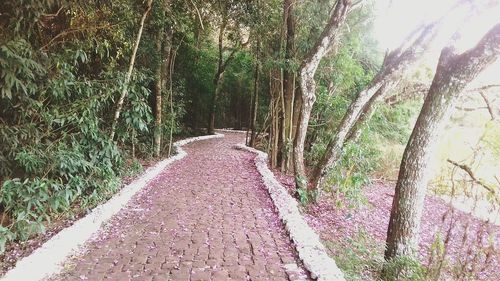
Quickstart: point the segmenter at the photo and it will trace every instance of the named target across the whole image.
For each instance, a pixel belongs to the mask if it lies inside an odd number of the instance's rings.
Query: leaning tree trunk
[[[316,99],[316,84],[314,78],[317,69],[322,59],[328,52],[331,48],[339,32],[340,26],[344,23],[351,4],[351,0],[338,0],[330,19],[315,46],[306,57],[299,70],[299,76],[302,98],[302,105],[300,115],[300,120],[298,126],[294,148],[294,155],[293,155],[296,186],[297,189],[309,189],[306,174],[304,160],[304,146],[309,120],[313,105]]]
[[[313,171],[311,178],[311,187],[318,190],[322,185],[326,177],[328,168],[332,167],[341,157],[343,148],[346,141],[349,136],[355,134],[355,130],[359,129],[362,118],[362,113],[368,111],[378,97],[382,97],[388,92],[415,66],[419,63],[428,48],[435,39],[441,25],[437,22],[417,28],[401,46],[387,54],[383,64],[377,75],[373,78],[368,87],[361,91],[351,104],[338,127],[334,136],[329,142],[323,156]]]
[[[333,138],[328,144],[325,153],[318,164],[313,171],[311,178],[311,186],[316,189],[320,188],[325,180],[328,168],[332,166],[340,158],[344,144],[348,136],[352,133],[352,129],[355,128],[356,123],[359,121],[364,108],[369,104],[373,96],[386,89],[392,88],[393,83],[390,81],[380,81],[380,79],[376,77],[372,82],[368,88],[359,93],[354,102],[350,106],[337,129],[337,131]]]
[[[125,98],[128,92],[128,85],[131,79],[132,74],[135,62],[137,52],[141,39],[145,21],[147,16],[151,9],[152,4],[152,0],[148,0],[147,7],[141,19],[140,24],[135,43],[133,49],[129,65],[128,71],[125,78],[122,88],[121,94],[117,104],[112,124],[111,132],[110,137],[113,141],[116,131],[117,123],[119,119]]]
[[[396,186],[387,236],[387,245],[384,258],[389,261],[397,257],[408,256],[413,257],[417,256],[420,223],[425,195],[430,173],[429,163],[436,150],[437,142],[452,111],[454,103],[463,89],[485,68],[495,61],[500,52],[500,23],[493,27],[474,48],[462,54],[454,54],[452,48],[444,48],[441,54],[435,76],[404,153]],[[399,279],[401,272],[408,272],[409,268],[401,268],[395,277]]]
[[[439,34],[444,38],[448,38],[452,36],[454,30],[448,30],[444,28],[444,24],[450,16],[454,16],[453,11],[464,7],[467,8],[470,3],[465,1],[459,3],[450,11],[440,19],[434,22],[416,28],[404,41],[401,46],[387,54],[382,67],[369,86],[358,95],[349,108],[338,128],[336,134],[331,140],[327,146],[325,153],[312,173],[311,184],[315,189],[319,189],[322,185],[325,179],[327,173],[327,169],[333,166],[341,157],[343,148],[347,140],[358,134],[358,130],[362,127],[361,123],[368,121],[371,116],[371,108],[378,99],[382,98],[419,63]],[[464,20],[474,14],[467,14],[462,16]],[[369,113],[363,118],[363,112]]]

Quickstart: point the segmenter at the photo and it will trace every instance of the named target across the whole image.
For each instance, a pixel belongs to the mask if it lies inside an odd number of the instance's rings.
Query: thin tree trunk
[[[166,79],[170,57],[170,48],[169,48],[171,41],[171,30],[163,25],[158,29],[156,43],[156,48],[159,59],[156,71],[155,98],[155,120],[154,143],[154,156],[159,157],[161,153],[162,141],[162,117],[163,113],[162,94],[163,90],[166,89]],[[169,0],[163,0],[162,15],[164,17],[169,4]]]
[[[135,43],[133,49],[129,65],[128,71],[125,78],[124,82],[122,86],[122,89],[120,97],[118,101],[113,120],[112,125],[110,136],[111,140],[114,140],[114,135],[115,137],[117,123],[119,119],[125,98],[128,92],[128,85],[131,79],[132,74],[135,62],[137,52],[141,39],[145,21],[147,16],[151,9],[152,4],[152,0],[148,0],[146,9],[141,19],[140,24]]]
[[[256,60],[255,64],[254,75],[254,84],[252,102],[251,116],[250,129],[251,134],[250,137],[250,141],[249,143],[251,147],[255,147],[256,141],[256,125],[258,109],[259,99],[258,95],[259,91],[258,89],[259,85],[259,59],[260,43],[258,39],[257,41]]]
[[[217,71],[214,78],[213,82],[215,90],[210,103],[208,123],[208,134],[214,134],[215,130],[215,116],[216,102],[219,95],[222,89],[224,74],[225,70],[230,62],[234,57],[237,50],[237,46],[234,47],[230,54],[225,61],[223,57],[224,51],[223,41],[224,37],[224,33],[228,22],[227,15],[225,15],[221,24],[219,28],[218,41],[218,64]]]
[[[208,130],[208,134],[214,134],[215,130],[215,112],[217,99],[220,94],[221,89],[222,91],[222,86],[223,82],[224,72],[220,73],[216,73],[216,79],[214,79],[215,92],[214,93],[211,100],[210,107],[209,121]]]
[[[131,140],[132,150],[132,158],[135,159],[136,157],[136,141],[137,143],[136,136],[136,132],[134,128],[132,128]]]
[[[170,124],[169,137],[168,156],[170,156],[172,151],[173,139],[173,132],[175,125],[175,115],[173,101],[173,76],[175,65],[176,58],[178,51],[180,47],[183,43],[183,39],[181,39],[181,40],[174,51],[172,45],[171,48],[171,53],[169,61],[169,68],[168,72],[169,76],[169,96],[170,118]]]
[[[278,106],[279,111],[278,126],[279,134],[277,150],[278,155],[277,162],[277,166],[282,167],[284,150],[285,150],[284,146],[286,142],[286,136],[284,128],[285,126],[285,114],[284,109],[285,105],[284,100],[284,88],[283,83],[284,79],[283,72],[283,68],[280,68],[278,74],[279,76],[277,81],[279,81],[278,86],[278,97],[279,101]]]
[[[295,80],[296,82],[296,75],[294,75],[294,95],[292,96],[294,97],[292,123],[292,138],[294,142],[295,143],[297,131],[299,126],[300,115],[302,104],[302,96],[300,90],[300,89],[295,86],[296,85]]]
[[[221,87],[224,69],[223,68],[223,43],[224,33],[227,23],[227,18],[225,15],[219,28],[218,39],[218,60],[217,71],[214,78],[213,82],[215,89],[214,93],[211,100],[209,112],[208,134],[214,134],[215,126],[215,110],[217,98]]]
[[[294,9],[294,1],[290,0],[284,0],[284,19],[286,27],[286,36],[285,56],[286,66],[283,75],[284,108],[283,139],[283,145],[284,147],[281,164],[281,168],[283,172],[289,172],[289,164],[292,157],[293,147],[292,130],[293,122],[294,84],[294,72],[291,68],[291,62],[294,57],[295,22],[293,11]]]
[[[164,38],[164,31],[160,27],[157,34],[156,45],[156,49],[160,60],[158,63],[156,71],[155,96],[155,120],[154,143],[154,153],[155,157],[159,157],[161,152],[162,130],[161,128],[162,126],[162,71],[164,60],[164,55],[163,51],[162,42]]]
[[[311,186],[316,189],[320,188],[326,176],[327,169],[335,164],[340,159],[343,146],[347,138],[352,131],[351,131],[360,118],[362,112],[371,99],[382,87],[387,88],[393,86],[382,86],[384,83],[374,80],[371,86],[361,92],[356,99],[350,106],[347,112],[341,122],[333,139],[328,144],[325,153],[318,164],[313,171],[311,177]]]
[[[305,168],[304,159],[304,146],[309,120],[313,105],[316,99],[316,84],[314,80],[314,76],[321,60],[328,52],[331,48],[339,32],[340,27],[344,22],[351,4],[351,0],[338,0],[330,19],[315,46],[306,57],[300,68],[299,73],[300,84],[302,96],[302,105],[300,117],[299,127],[297,131],[296,140],[294,148],[294,166],[296,186],[299,189],[309,189]]]
[[[274,119],[274,131],[273,136],[274,134],[273,145],[273,163],[271,167],[276,168],[278,164],[279,151],[280,131],[280,105],[279,90],[277,90],[275,103],[274,104],[274,112],[275,110]]]
[[[436,150],[439,138],[453,109],[453,105],[462,91],[479,73],[496,60],[500,52],[500,24],[496,24],[481,40],[476,47],[460,55],[454,54],[452,48],[446,48],[442,50],[434,79],[405,150],[402,160],[392,207],[387,237],[387,245],[384,258],[389,261],[397,257],[408,256],[416,258],[417,254],[419,237],[419,230],[425,194],[431,171],[429,165],[431,159]],[[407,272],[409,268],[402,268],[395,278],[399,278],[403,272]]]

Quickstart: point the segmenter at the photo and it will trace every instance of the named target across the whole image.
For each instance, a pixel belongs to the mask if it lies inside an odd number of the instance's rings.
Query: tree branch
[[[472,89],[469,89],[468,92],[473,92],[486,91],[491,89],[498,88],[500,89],[500,85],[494,84],[490,84],[492,85],[487,85],[480,87]]]
[[[493,111],[489,101],[485,94],[481,91],[480,94],[484,101],[486,105],[486,107],[491,117],[491,120],[495,121],[495,115]]]
[[[53,37],[50,41],[40,48],[40,50],[44,50],[48,48],[51,45],[58,39],[73,33],[82,32],[89,30],[95,30],[111,28],[112,27],[117,25],[113,25],[105,24],[106,25],[93,26],[85,27],[70,29],[65,30]]]
[[[200,23],[200,25],[202,29],[203,31],[204,29],[204,27],[202,18],[200,13],[199,10],[196,5],[193,1],[194,0],[190,0],[191,3],[194,7]]]
[[[496,195],[495,189],[494,188],[487,185],[475,176],[470,167],[464,164],[460,164],[452,160],[448,159],[447,158],[447,162],[461,169],[467,173],[474,182],[480,185],[488,191],[494,195]]]

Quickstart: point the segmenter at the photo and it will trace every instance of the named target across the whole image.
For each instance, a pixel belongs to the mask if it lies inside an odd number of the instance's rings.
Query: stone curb
[[[80,249],[86,241],[93,238],[103,224],[122,209],[136,193],[146,186],[148,182],[157,176],[168,166],[174,162],[185,157],[188,154],[180,147],[191,142],[215,138],[223,138],[223,134],[212,135],[189,138],[175,142],[174,145],[177,150],[177,154],[161,161],[149,168],[137,179],[123,188],[109,200],[95,208],[86,216],[78,220],[72,225],[62,230],[50,239],[28,256],[17,262],[16,266],[5,274],[1,281],[44,280],[61,271],[65,260]]]
[[[225,132],[236,133],[246,133],[248,132],[244,130],[240,130],[226,129],[216,129],[215,131]]]
[[[299,257],[303,262],[305,267],[310,272],[312,277],[322,281],[345,281],[343,274],[333,259],[329,257],[324,246],[320,241],[319,237],[304,219],[299,210],[298,203],[276,179],[267,164],[268,155],[261,151],[248,147],[243,144],[237,144],[237,148],[257,154],[255,161],[256,166],[273,201],[278,211],[278,215],[285,225],[290,237],[293,241],[298,252]]]

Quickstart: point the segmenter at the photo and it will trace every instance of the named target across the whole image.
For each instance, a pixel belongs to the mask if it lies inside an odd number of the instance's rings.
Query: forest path
[[[96,239],[88,243],[85,252],[67,262],[65,272],[52,278],[56,280],[230,280],[302,280],[306,278],[304,271],[297,261],[297,255],[274,208],[271,200],[255,167],[253,154],[232,148],[236,144],[244,141],[244,135],[237,133],[225,133],[226,137],[195,142],[183,147],[188,154],[185,158],[172,164],[133,198],[126,208],[119,212],[98,235]]]

